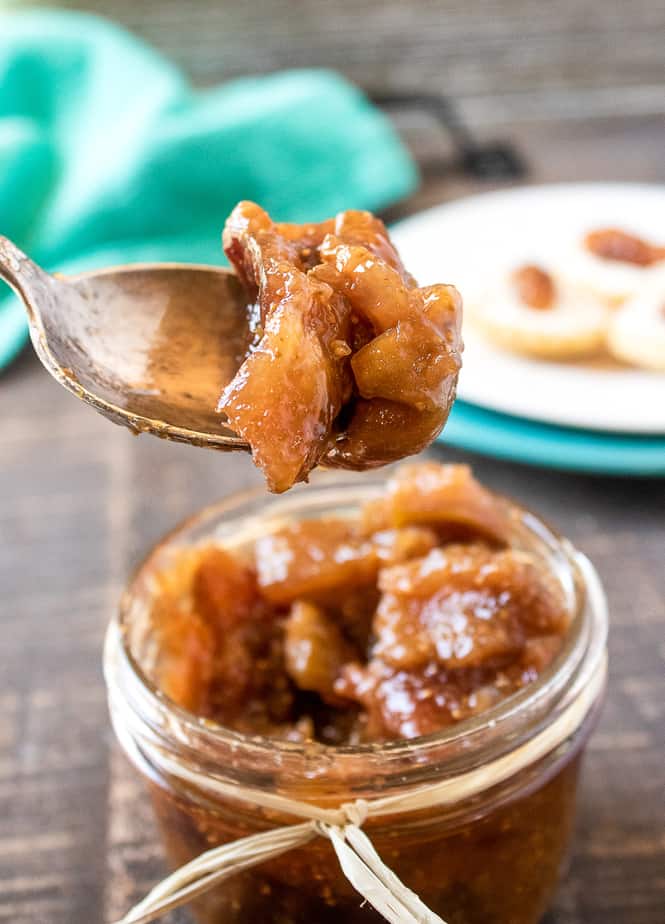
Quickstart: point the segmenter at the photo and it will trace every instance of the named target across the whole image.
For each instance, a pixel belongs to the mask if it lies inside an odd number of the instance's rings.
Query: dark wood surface
[[[131,567],[159,534],[196,508],[234,490],[260,482],[249,460],[171,445],[114,428],[56,386],[28,352],[0,378],[0,921],[15,924],[89,924],[116,920],[163,872],[160,848],[140,786],[114,743],[108,721],[100,666],[103,630]],[[605,583],[611,606],[611,677],[606,709],[590,746],[583,777],[574,855],[548,924],[664,924],[665,836],[662,817],[665,750],[665,481],[616,479],[552,472],[488,460],[439,447],[433,454],[442,459],[470,459],[481,479],[538,510],[594,560]],[[621,178],[665,181],[665,123],[656,113],[592,119],[577,118],[507,121],[501,132],[518,141],[532,167],[531,180]],[[428,171],[422,191],[392,216],[478,188],[462,178],[439,179]],[[637,1],[630,40],[655,53],[663,46],[648,29],[663,5]],[[159,28],[172,44],[187,40],[174,34],[176,3],[167,3]],[[435,141],[408,124],[409,141],[427,158]],[[115,4],[129,18],[140,18],[141,3]],[[406,17],[407,4],[390,3],[391,15]],[[457,15],[483,17],[466,3]],[[567,3],[569,15],[584,4]],[[183,911],[167,920],[187,921]]]

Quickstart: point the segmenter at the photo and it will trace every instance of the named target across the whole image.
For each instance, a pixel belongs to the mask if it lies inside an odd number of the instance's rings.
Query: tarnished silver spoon
[[[22,299],[27,313],[32,343],[42,364],[60,384],[115,423],[177,441],[226,450],[248,450],[249,446],[225,425],[225,418],[214,410],[222,390],[237,371],[246,350],[249,334],[240,285],[231,271],[216,267],[169,263],[127,265],[68,277],[52,276],[40,268],[6,238],[0,236],[0,275]]]

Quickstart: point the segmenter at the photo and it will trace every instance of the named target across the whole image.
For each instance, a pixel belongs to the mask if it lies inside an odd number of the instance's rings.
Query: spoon
[[[48,275],[7,239],[0,235],[0,277],[10,285],[25,304],[33,347],[46,370],[64,387],[113,422],[129,427],[134,433],[149,432],[166,439],[225,450],[249,450],[247,443],[226,426],[225,417],[215,410],[220,394],[241,364],[250,339],[241,285],[231,271],[217,267],[171,263],[126,265],[67,277]]]

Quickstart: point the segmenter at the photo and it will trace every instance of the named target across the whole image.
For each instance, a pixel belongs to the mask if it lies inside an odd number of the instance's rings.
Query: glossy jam
[[[589,232],[585,238],[585,245],[588,251],[601,259],[631,264],[636,266],[647,267],[665,259],[665,247],[659,246],[618,228],[604,228]]]
[[[367,504],[356,518],[300,519],[264,535],[240,552],[207,545],[185,551],[159,578],[151,609],[152,627],[158,654],[152,671],[156,682],[177,704],[234,730],[292,740],[340,744],[418,737],[479,713],[533,681],[558,653],[570,619],[559,587],[535,558],[504,543],[505,515],[495,499],[475,481],[466,467],[425,463],[404,467],[388,484],[386,495]]]
[[[280,493],[300,481],[322,460],[328,466],[357,469],[371,468],[416,453],[431,443],[445,423],[454,398],[461,353],[461,299],[453,286],[439,285],[420,288],[405,270],[382,222],[367,212],[348,211],[320,224],[299,226],[274,223],[258,205],[242,201],[230,215],[224,233],[224,248],[245,288],[253,339],[242,365],[218,402],[233,428],[250,444],[255,463],[263,470],[270,490]]]

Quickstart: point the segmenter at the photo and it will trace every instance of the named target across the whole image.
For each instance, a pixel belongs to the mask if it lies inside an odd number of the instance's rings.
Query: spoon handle
[[[23,302],[31,322],[40,325],[39,300],[38,296],[45,286],[52,283],[52,277],[31,260],[9,239],[0,235],[0,277],[13,289]]]

